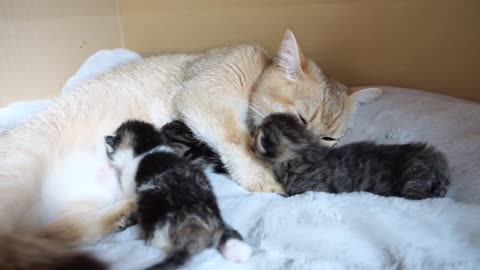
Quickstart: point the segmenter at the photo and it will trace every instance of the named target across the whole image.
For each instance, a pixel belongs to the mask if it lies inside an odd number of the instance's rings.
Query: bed
[[[417,90],[392,87],[381,87],[385,92],[378,100],[366,105],[362,105],[351,119],[350,130],[340,143],[344,144],[354,141],[367,139],[385,143],[400,143],[419,140],[429,141],[447,154],[452,168],[452,184],[446,198],[411,201],[399,198],[387,198],[365,193],[339,194],[315,193],[311,192],[287,198],[268,193],[248,193],[224,176],[209,174],[225,220],[241,232],[252,246],[254,251],[250,260],[244,264],[237,264],[225,261],[215,250],[206,250],[197,256],[187,265],[186,269],[363,269],[480,269],[480,104]],[[113,265],[113,269],[140,269],[161,260],[164,255],[161,251],[144,245],[137,235],[136,226],[113,235],[94,245],[82,247],[93,252]],[[141,56],[125,49],[101,50],[90,57],[66,83],[62,92],[72,91],[77,84],[103,73],[117,65],[138,60]],[[50,99],[15,103],[0,109],[0,130],[14,126],[49,105]]]

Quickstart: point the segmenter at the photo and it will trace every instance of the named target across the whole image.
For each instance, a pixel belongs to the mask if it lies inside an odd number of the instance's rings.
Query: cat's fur
[[[144,239],[152,245],[167,250],[167,259],[150,269],[175,269],[186,262],[193,255],[209,247],[216,247],[228,259],[236,261],[244,261],[250,256],[250,247],[244,243],[240,234],[224,222],[217,204],[216,198],[206,176],[203,172],[202,166],[192,164],[189,160],[177,154],[174,149],[165,144],[164,135],[151,124],[140,121],[131,120],[124,123],[118,128],[113,136],[106,136],[107,154],[113,166],[119,170],[121,185],[127,194],[134,194],[137,198],[137,206],[136,217]]]
[[[65,171],[56,175],[55,170],[64,170],[60,164],[77,150],[93,156],[99,141],[126,120],[133,118],[145,120],[160,126],[175,119],[183,120],[199,139],[205,142],[218,153],[234,181],[251,191],[284,191],[275,181],[271,171],[267,169],[255,158],[249,148],[251,140],[247,126],[249,115],[253,122],[258,122],[257,116],[249,109],[249,105],[264,114],[275,112],[289,112],[300,113],[315,134],[336,139],[344,134],[349,116],[353,110],[355,101],[364,102],[373,99],[382,92],[378,88],[352,92],[344,86],[327,78],[313,61],[303,55],[292,32],[287,31],[280,45],[280,49],[272,59],[261,45],[239,45],[216,48],[194,53],[173,53],[150,57],[122,66],[87,82],[55,99],[53,104],[30,119],[9,130],[0,133],[0,233],[20,232],[32,235],[40,229],[40,235],[63,239],[73,245],[98,240],[118,228],[126,214],[131,211],[131,203],[127,201],[117,201],[118,194],[107,199],[100,196],[66,197],[64,189],[84,191],[81,181],[75,184],[71,181],[79,172]],[[42,220],[53,204],[57,210],[46,222]],[[52,177],[57,178],[54,185],[45,185]],[[54,190],[44,190],[51,186]]]
[[[32,269],[39,270],[106,270],[109,268],[107,264],[87,254],[88,253],[69,250],[69,247],[59,242],[43,239],[34,239],[20,235],[12,234],[10,235],[4,235],[0,236],[0,269],[5,270],[28,270]]]
[[[275,177],[284,187],[287,195],[293,195],[310,191],[320,191],[333,193],[363,191],[385,196],[395,196],[413,199],[421,199],[444,196],[449,182],[449,172],[447,160],[444,155],[433,147],[423,143],[415,143],[391,145],[378,145],[372,142],[361,142],[353,143],[336,148],[331,148],[321,145],[305,127],[297,117],[287,114],[272,114],[265,119],[256,131],[254,147],[257,154],[272,167]]]
[[[160,132],[164,138],[164,144],[174,149],[176,154],[185,158],[202,169],[212,168],[215,173],[227,174],[228,173],[221,160],[219,155],[213,151],[213,149],[203,142],[195,138],[194,134],[191,131],[183,122],[176,120],[164,125],[160,130]]]

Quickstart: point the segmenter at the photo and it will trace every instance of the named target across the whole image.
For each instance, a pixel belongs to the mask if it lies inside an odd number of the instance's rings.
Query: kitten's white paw
[[[221,252],[225,259],[237,263],[239,263],[247,261],[251,255],[252,251],[252,248],[246,243],[240,240],[236,239],[229,239],[221,249]]]

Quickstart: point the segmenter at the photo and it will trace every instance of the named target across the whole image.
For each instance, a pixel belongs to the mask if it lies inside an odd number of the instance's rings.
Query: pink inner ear
[[[300,47],[297,42],[298,51],[300,59],[300,65],[303,72],[306,72],[307,70],[307,59],[305,55],[303,53]]]
[[[290,78],[294,78],[298,76],[302,76],[304,71],[306,71],[307,67],[308,61],[300,48],[299,44],[298,44],[294,34],[290,29],[287,29],[280,45],[280,48],[275,58],[275,64]]]

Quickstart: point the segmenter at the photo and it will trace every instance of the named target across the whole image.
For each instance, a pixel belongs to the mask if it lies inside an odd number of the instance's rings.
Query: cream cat
[[[326,77],[314,62],[303,55],[292,32],[287,30],[277,53],[272,59],[263,47],[256,45],[241,45],[217,48],[195,53],[165,54],[147,58],[118,68],[106,74],[85,83],[75,90],[56,99],[53,105],[30,120],[0,135],[0,228],[2,233],[15,231],[31,233],[63,240],[71,244],[96,241],[120,226],[124,217],[135,208],[129,199],[99,199],[79,198],[59,206],[62,210],[60,215],[49,220],[50,224],[43,229],[41,217],[55,194],[62,195],[62,184],[72,190],[72,183],[65,174],[53,172],[63,169],[62,162],[76,151],[95,152],[95,142],[112,132],[123,121],[133,118],[152,122],[159,126],[175,119],[183,120],[200,139],[204,141],[219,153],[234,181],[250,191],[265,191],[282,192],[282,188],[275,182],[271,172],[262,166],[253,155],[249,147],[251,139],[247,123],[257,124],[263,116],[273,112],[294,112],[326,144],[334,144],[346,131],[347,120],[354,109],[355,100],[365,103],[380,95],[382,90],[373,88],[354,91]],[[38,192],[44,188],[45,179],[51,179],[53,175],[63,175],[64,179],[56,179],[55,192]]]

